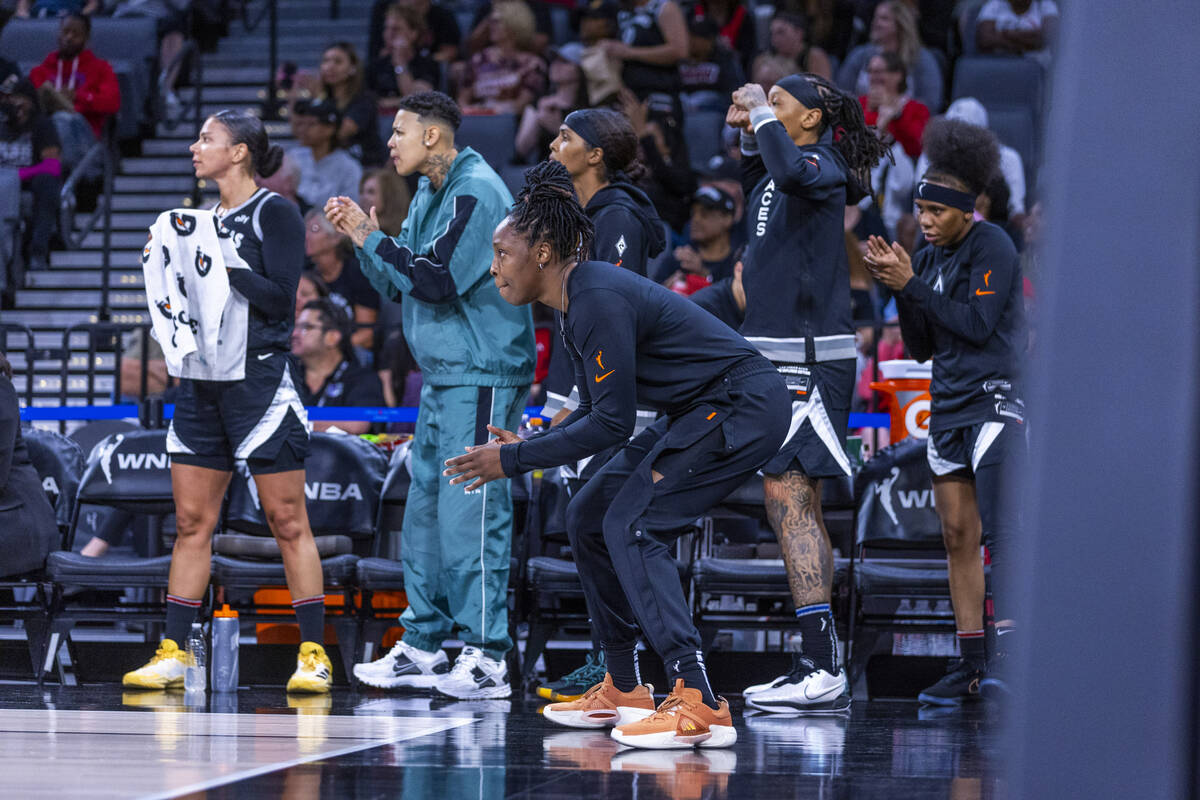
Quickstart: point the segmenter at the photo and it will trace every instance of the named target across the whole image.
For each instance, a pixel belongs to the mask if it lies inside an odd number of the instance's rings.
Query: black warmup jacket
[[[561,331],[580,393],[579,406],[562,424],[529,441],[501,447],[501,461],[506,474],[512,476],[531,468],[563,465],[626,442],[634,431],[639,405],[674,417],[717,395],[722,378],[735,367],[758,361],[766,372],[772,368],[744,338],[691,301],[655,283],[606,263],[593,261],[580,263],[567,279],[568,312]]]
[[[910,354],[920,362],[932,358],[930,429],[940,431],[989,421],[1024,420],[1019,384],[1019,364],[1025,348],[1022,277],[1018,255],[1010,238],[998,225],[978,221],[955,247],[925,247],[913,257],[913,276],[897,297],[902,334]]]
[[[594,194],[584,209],[596,229],[590,256],[595,260],[608,262],[646,277],[648,261],[663,251],[666,244],[665,231],[653,204],[642,190],[631,184],[619,181],[607,185]],[[575,409],[579,395],[573,390],[574,376],[569,356],[564,351],[562,344],[559,340],[552,349],[548,375],[546,379],[547,403],[543,413],[552,416],[563,408]]]
[[[756,116],[755,134],[742,136],[743,188],[747,197],[748,240],[743,281],[748,306],[740,332],[772,361],[798,363],[855,358],[848,265],[842,232],[849,169],[827,130],[816,144],[798,148],[774,115],[764,119]]]

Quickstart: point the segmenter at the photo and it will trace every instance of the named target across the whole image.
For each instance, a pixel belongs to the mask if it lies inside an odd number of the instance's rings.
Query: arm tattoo
[[[777,536],[787,571],[793,601],[797,607],[830,601],[833,578],[833,556],[830,542],[817,511],[817,505],[820,501],[817,480],[808,478],[799,472],[787,472],[780,476],[764,478],[765,506],[769,522]]]
[[[365,242],[367,237],[377,228],[371,224],[371,220],[367,218],[358,223],[355,227],[353,233],[352,238],[357,246],[362,247]]]

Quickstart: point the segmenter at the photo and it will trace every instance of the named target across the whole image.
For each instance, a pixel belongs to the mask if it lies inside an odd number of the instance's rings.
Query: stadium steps
[[[60,400],[62,358],[67,357],[67,403],[72,405],[112,403],[115,359],[110,342],[92,356],[96,377],[93,393],[87,393],[88,335],[74,332],[63,351],[63,330],[70,325],[97,321],[103,276],[103,234],[94,230],[86,235],[79,250],[52,252],[49,270],[29,273],[25,288],[18,292],[15,310],[3,312],[4,322],[28,326],[33,334],[33,353],[26,354],[24,334],[0,335],[16,373],[15,384],[24,397],[27,357],[34,358],[34,405],[56,405]],[[194,181],[188,148],[196,138],[197,119],[191,114],[173,127],[161,124],[141,143],[140,156],[123,159],[114,178],[114,187],[109,280],[111,321],[120,324],[144,324],[151,318],[145,304],[140,258],[150,224],[166,209],[191,206]],[[255,31],[247,32],[239,19],[232,22],[229,36],[220,42],[215,52],[204,55],[203,116],[229,107],[259,112],[265,99],[268,79],[268,46],[265,19]],[[351,41],[365,60],[369,13],[368,3],[343,3],[341,17],[330,21],[328,0],[290,0],[280,8],[278,61],[295,63],[304,71],[315,73],[323,47],[335,40]],[[286,148],[296,145],[287,121],[268,121],[266,127],[273,141]],[[216,201],[215,185],[201,186],[203,205]],[[191,88],[183,87],[179,93],[185,104],[192,102]]]

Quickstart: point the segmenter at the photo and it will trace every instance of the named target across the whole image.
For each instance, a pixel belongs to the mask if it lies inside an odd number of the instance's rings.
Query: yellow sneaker
[[[159,690],[171,687],[183,687],[189,659],[187,652],[179,648],[176,642],[169,638],[162,640],[154,656],[145,666],[125,674],[122,681],[124,687]]]
[[[286,688],[286,692],[321,693],[328,693],[331,687],[332,673],[332,665],[322,646],[312,642],[302,642],[297,661],[297,668],[289,680]]]
[[[719,698],[719,708],[715,710],[706,705],[699,690],[684,687],[683,679],[678,679],[672,692],[653,714],[639,721],[615,727],[610,735],[617,743],[633,747],[653,749],[667,749],[699,747],[710,748],[728,747],[736,743],[737,737],[726,701]]]

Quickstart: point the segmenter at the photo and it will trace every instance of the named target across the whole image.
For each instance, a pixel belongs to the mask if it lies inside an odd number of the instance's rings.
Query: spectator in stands
[[[661,219],[677,232],[686,224],[690,213],[689,199],[696,189],[696,180],[690,166],[687,148],[675,99],[660,95],[649,101],[641,102],[631,91],[625,90],[621,97],[621,107],[630,121],[639,140],[640,158],[649,170],[640,184],[652,201]]]
[[[418,49],[429,52],[437,62],[448,63],[458,59],[461,35],[455,15],[449,8],[435,4],[430,0],[399,0],[400,4],[415,10],[420,15],[422,32]],[[372,7],[368,53],[380,54],[385,46],[384,30],[386,13],[397,0],[375,0]]]
[[[736,53],[743,70],[751,63],[757,51],[757,39],[754,15],[741,0],[699,0],[693,8],[693,20],[708,20],[716,24],[721,44]]]
[[[525,161],[531,153],[544,153],[557,136],[566,115],[573,110],[588,107],[586,80],[579,65],[555,53],[551,58],[549,67],[550,91],[536,102],[536,106],[526,107],[522,114],[516,137],[515,149],[518,160]]]
[[[874,127],[885,142],[896,141],[910,158],[917,158],[921,152],[921,138],[930,115],[929,109],[908,94],[907,73],[903,62],[898,54],[888,51],[882,51],[872,56],[868,63],[869,87],[867,93],[858,98],[863,107],[866,124]]]
[[[309,301],[298,316],[291,337],[291,351],[299,360],[303,384],[302,398],[306,406],[346,407],[351,406],[375,407],[384,406],[384,397],[379,378],[373,371],[358,364],[350,338],[350,321],[342,309],[329,298]],[[342,421],[313,421],[313,431],[325,431],[333,427],[352,434],[362,434],[370,431],[371,423],[364,421]]]
[[[314,97],[320,97],[331,101],[341,118],[337,133],[339,143],[365,166],[376,166],[385,163],[387,154],[379,133],[377,102],[364,87],[365,71],[352,44],[342,41],[327,47],[322,54],[318,76],[297,76],[297,86],[308,91]]]
[[[532,13],[534,28],[528,48],[531,53],[542,54],[547,50],[553,37],[553,21],[550,15],[549,5],[541,0],[500,0],[500,2],[513,2],[524,6]],[[490,16],[498,3],[486,1],[477,7],[466,44],[466,56],[473,56],[491,44]]]
[[[380,110],[394,111],[400,97],[437,88],[441,82],[441,67],[428,49],[423,49],[422,44],[425,38],[424,17],[415,7],[397,2],[387,7],[383,29],[383,47],[372,57],[368,70],[367,86],[379,99]]]
[[[1020,225],[1026,210],[1026,184],[1024,166],[1021,155],[1014,149],[1000,142],[1000,171],[1003,175],[1009,190],[1009,217],[1016,225]],[[947,109],[944,116],[948,119],[959,120],[986,129],[989,121],[987,109],[975,98],[957,98]],[[918,180],[923,176],[928,166],[928,160],[923,154],[918,160],[915,173]]]
[[[330,292],[328,287],[324,280],[315,269],[306,269],[302,273],[297,285],[295,318],[298,318],[305,305],[311,301],[328,297]]]
[[[837,82],[841,88],[859,97],[869,91],[869,74],[867,70],[871,57],[880,52],[896,52],[905,66],[912,95],[933,112],[942,109],[943,77],[940,63],[931,51],[921,46],[914,10],[902,0],[886,0],[876,7],[870,29],[869,42],[852,49],[838,71]]]
[[[736,205],[733,197],[723,190],[714,186],[703,186],[697,190],[692,200],[692,210],[687,244],[675,248],[673,255],[677,268],[664,284],[681,294],[689,295],[711,284],[732,276],[733,267],[737,260],[731,237]]]
[[[1053,43],[1058,29],[1059,13],[1055,0],[989,0],[983,6],[977,19],[977,44],[982,53],[1013,53],[1035,58],[1048,66],[1049,49]]]
[[[303,101],[296,103],[291,122],[292,130],[301,146],[290,149],[288,156],[298,167],[300,174],[297,194],[309,208],[321,208],[329,197],[343,195],[356,197],[362,174],[362,165],[339,145],[338,133],[341,117],[333,103],[327,100]]]
[[[681,91],[680,97],[685,113],[697,110],[724,111],[728,104],[728,99],[734,90],[746,81],[739,59],[719,35],[718,25],[710,18],[689,20],[689,57],[679,64]]]
[[[388,308],[381,311],[383,339],[377,363],[378,373],[387,406],[418,407],[423,380],[421,372],[405,338],[399,311],[399,304],[390,302]],[[415,429],[414,423],[388,423],[387,430],[391,433],[412,433]]]
[[[127,332],[122,338],[122,348],[120,370],[118,377],[118,393],[122,400],[133,403],[152,395],[170,396],[167,401],[172,403],[174,392],[167,371],[165,358],[160,344],[151,336],[148,329],[140,329]],[[142,378],[143,362],[145,366],[146,382],[145,392],[142,391]]]
[[[306,213],[311,206],[299,194],[299,188],[303,175],[300,164],[286,153],[279,170],[269,177],[256,176],[256,181],[259,186],[275,192],[297,205],[302,213]],[[297,119],[294,114],[292,118],[293,130],[296,131]]]
[[[522,114],[546,89],[546,63],[531,51],[535,30],[533,13],[524,2],[502,2],[495,5],[488,19],[490,45],[473,56],[466,64],[458,87],[458,101],[469,114],[472,108],[493,113]]]
[[[155,19],[157,26],[157,37],[159,44],[159,67],[162,71],[159,84],[162,89],[167,119],[178,120],[182,114],[183,104],[175,91],[176,84],[183,62],[178,59],[183,50],[188,29],[188,14],[191,0],[118,0],[105,10],[114,18],[131,17],[149,17]]]
[[[700,289],[690,295],[690,299],[715,316],[731,328],[738,331],[744,320],[746,300],[742,279],[744,266],[739,256],[735,262],[731,276]]]
[[[305,254],[327,286],[329,293],[329,300],[342,309],[355,326],[350,340],[355,347],[362,349],[359,360],[369,364],[369,354],[374,338],[373,327],[377,319],[381,300],[363,275],[350,240],[336,230],[320,208],[313,208],[305,217]]]
[[[8,220],[19,215],[19,192],[22,187],[32,192],[33,202],[26,262],[31,270],[47,268],[51,241],[56,226],[58,202],[62,184],[59,139],[53,123],[42,114],[36,90],[28,80],[20,79],[7,92],[0,85],[0,223],[6,230],[0,233],[0,243],[7,239]],[[0,263],[7,260],[8,249],[0,250]]]
[[[20,18],[48,18],[61,17],[73,14],[91,16],[101,11],[103,5],[102,0],[17,0],[14,15]]]
[[[58,36],[58,48],[29,73],[33,84],[44,89],[56,102],[56,107],[66,111],[73,110],[85,120],[95,140],[101,138],[105,122],[119,110],[121,100],[117,77],[110,63],[96,56],[86,47],[92,30],[89,17],[70,13],[62,18]],[[63,130],[64,125],[70,127],[74,117],[56,112],[54,119],[61,141],[65,143],[76,138],[72,130]],[[66,152],[67,163],[73,165],[84,155]]]
[[[832,79],[832,66],[828,55],[822,48],[810,43],[807,19],[803,15],[780,11],[773,16],[770,23],[770,45],[772,53],[788,59],[794,66],[788,74],[796,72],[807,72],[819,75],[827,79]]]
[[[12,367],[4,354],[0,352],[0,576],[13,576],[39,569],[59,538],[54,510],[50,505],[21,434],[19,401],[12,380]]]
[[[373,208],[382,231],[390,236],[397,236],[406,218],[411,200],[411,194],[407,184],[393,169],[385,167],[365,172],[359,186],[360,204],[369,211]]]
[[[0,88],[6,87],[10,91],[16,79],[22,77],[22,73],[18,64],[5,58],[0,55]],[[9,13],[0,8],[0,33],[1,35],[10,18]]]
[[[780,80],[796,72],[793,60],[779,54],[769,53],[763,53],[754,60],[750,80],[768,90]]]
[[[856,30],[855,9],[856,5],[860,5],[860,0],[789,0],[776,8],[802,16],[808,23],[808,40],[832,56],[840,58],[846,54]]]
[[[619,20],[621,40],[606,40],[600,45],[608,56],[622,62],[622,79],[626,87],[640,100],[645,101],[653,95],[663,95],[673,100],[680,90],[678,66],[688,55],[689,44],[687,27],[681,7],[673,0],[631,0],[633,8]]]
[[[572,58],[576,56],[587,82],[587,105],[597,107],[612,104],[623,86],[620,61],[609,57],[603,42],[617,38],[620,34],[617,5],[609,0],[592,0],[580,10],[579,26],[580,42],[559,49],[565,57]]]

